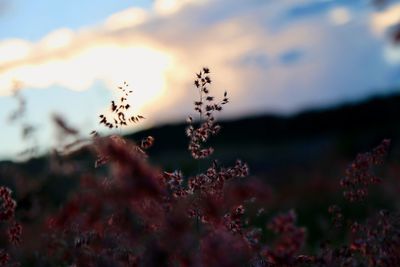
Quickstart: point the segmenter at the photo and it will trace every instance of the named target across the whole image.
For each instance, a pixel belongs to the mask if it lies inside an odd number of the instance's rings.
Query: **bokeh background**
[[[332,107],[339,104],[360,101],[369,97],[396,93],[399,80],[400,50],[389,38],[399,21],[400,4],[396,1],[342,0],[284,0],[280,1],[240,0],[236,1],[224,0],[113,0],[59,1],[41,0],[35,1],[1,0],[0,29],[0,137],[8,142],[2,142],[0,156],[4,159],[15,159],[15,155],[27,145],[21,141],[18,127],[9,123],[9,113],[16,109],[16,102],[12,95],[17,82],[26,100],[26,120],[39,129],[35,134],[40,153],[44,153],[56,145],[54,128],[50,116],[55,113],[61,115],[87,135],[93,130],[99,130],[97,114],[106,111],[117,86],[126,80],[134,91],[131,102],[136,111],[146,117],[146,121],[126,131],[135,131],[161,124],[181,121],[192,112],[192,101],[197,93],[192,85],[194,73],[204,66],[211,67],[215,96],[222,95],[225,90],[229,91],[231,102],[221,116],[232,119],[265,114],[291,115],[309,109]]]

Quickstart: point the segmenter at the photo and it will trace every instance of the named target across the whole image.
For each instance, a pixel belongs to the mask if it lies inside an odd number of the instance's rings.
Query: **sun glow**
[[[26,87],[39,88],[44,88],[56,85],[64,87],[69,89],[81,91],[86,89],[92,85],[94,81],[102,81],[108,88],[113,89],[124,81],[127,81],[135,92],[133,102],[137,109],[144,105],[151,103],[160,97],[164,91],[165,75],[171,61],[171,57],[165,53],[153,48],[142,46],[124,46],[113,44],[102,44],[104,45],[91,46],[68,58],[55,58],[42,62],[22,64],[3,72],[0,78],[0,87],[3,90],[11,86],[13,81],[17,80],[23,83]],[[6,90],[0,93],[6,94]]]
[[[119,65],[111,73],[107,74],[110,76],[107,82],[109,87],[114,87],[120,84],[122,81],[126,81],[134,92],[132,99],[130,101],[139,112],[142,107],[151,104],[160,99],[165,92],[166,88],[165,87],[166,74],[171,64],[172,58],[165,53],[146,47],[128,47],[121,49],[115,49],[115,53],[113,56],[107,53],[105,60],[108,62],[105,64],[115,64]],[[107,75],[105,72],[103,76]]]

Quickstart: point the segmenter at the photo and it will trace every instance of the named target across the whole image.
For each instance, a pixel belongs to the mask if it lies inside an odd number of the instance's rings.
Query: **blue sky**
[[[114,13],[133,6],[148,8],[152,5],[150,0],[116,0],[110,1],[106,0],[62,1],[37,0],[33,1],[13,0],[11,1],[2,1],[0,16],[0,39],[11,39],[18,38],[31,41],[37,41],[50,32],[64,27],[76,30],[82,27],[92,26],[102,22],[105,18]],[[65,114],[73,118],[82,118],[74,126],[79,127],[87,133],[96,128],[96,121],[82,114],[94,114],[107,104],[112,95],[101,83],[97,83],[85,91],[78,93],[59,86],[52,86],[45,89],[41,92],[37,92],[34,88],[27,88],[21,93],[27,100],[27,114],[23,120],[38,128],[38,144],[42,148],[48,149],[47,142],[53,140],[52,144],[55,145],[54,129],[48,119],[54,114]],[[23,140],[21,134],[21,122],[10,123],[8,118],[12,112],[18,108],[17,101],[11,97],[0,97],[0,125],[3,130],[0,135],[6,140],[0,153],[0,158],[14,158],[18,153],[31,145],[30,141]]]
[[[32,1],[20,0],[3,0],[4,4],[4,10],[0,19],[0,38],[21,38],[33,41],[38,40],[50,32],[56,29],[65,27],[73,29],[78,29],[84,26],[94,25],[102,22],[105,18],[114,13],[123,10],[132,6],[147,8],[151,8],[151,0],[70,0],[66,1],[60,0],[36,0]]]
[[[38,139],[42,152],[56,146],[56,136],[50,117],[57,112],[79,128],[85,137],[92,130],[98,130],[97,114],[107,111],[107,104],[115,95],[115,87],[127,80],[134,91],[131,105],[148,119],[130,131],[162,123],[181,121],[192,111],[192,100],[197,96],[192,86],[193,74],[204,65],[210,66],[213,74],[213,90],[217,96],[228,90],[232,98],[223,116],[238,117],[267,112],[287,114],[310,108],[330,106],[350,101],[357,101],[373,95],[396,93],[399,85],[400,50],[388,41],[387,32],[399,21],[400,3],[395,1],[380,9],[373,7],[368,0],[235,0],[139,0],[135,1],[121,0],[76,0],[66,1],[44,0],[31,1],[13,0],[0,0],[0,123],[2,140],[7,140],[0,149],[0,158],[12,158],[27,145],[20,139],[18,125],[7,122],[7,117],[17,106],[11,95],[14,80],[23,83],[23,94],[27,100],[27,120],[39,128]]]

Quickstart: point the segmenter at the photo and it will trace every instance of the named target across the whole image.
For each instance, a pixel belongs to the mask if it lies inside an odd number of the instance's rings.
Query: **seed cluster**
[[[119,86],[118,89],[120,91],[121,95],[118,101],[112,100],[110,104],[110,110],[112,115],[110,119],[106,115],[102,114],[99,115],[100,123],[111,129],[126,126],[130,124],[136,123],[145,118],[141,115],[128,115],[128,110],[132,107],[128,102],[128,96],[134,91],[127,89],[129,88],[128,84],[124,81],[123,86]]]
[[[202,144],[206,143],[210,136],[218,133],[221,128],[215,121],[214,112],[219,112],[223,110],[223,105],[227,104],[229,100],[227,96],[227,92],[224,93],[224,96],[221,102],[215,102],[215,98],[211,96],[209,87],[211,83],[210,72],[209,68],[204,67],[196,76],[194,84],[199,94],[199,100],[194,102],[194,109],[199,115],[199,125],[196,129],[193,123],[193,119],[190,115],[187,121],[189,125],[186,131],[187,135],[190,139],[188,148],[193,158],[198,159],[206,158],[212,154],[214,150],[212,147],[204,148],[203,149]]]
[[[8,226],[7,234],[9,242],[12,244],[19,244],[21,240],[22,230],[22,226],[14,220],[16,206],[17,206],[16,202],[11,195],[12,193],[10,189],[6,187],[0,186],[0,223],[6,223]],[[11,258],[5,249],[0,249],[0,266],[8,264]]]
[[[378,184],[382,181],[380,178],[373,174],[372,169],[374,166],[381,165],[386,155],[390,145],[390,140],[386,139],[371,152],[358,154],[354,162],[347,168],[346,172],[346,176],[340,182],[341,187],[345,189],[344,193],[344,197],[351,202],[360,201],[364,200],[368,194],[368,186]]]
[[[292,210],[287,213],[282,214],[275,216],[267,226],[271,231],[279,235],[275,242],[272,248],[268,247],[265,247],[262,253],[268,262],[275,264],[279,266],[289,266],[295,264],[297,259],[296,256],[300,251],[305,241],[305,229],[296,226],[296,213]]]

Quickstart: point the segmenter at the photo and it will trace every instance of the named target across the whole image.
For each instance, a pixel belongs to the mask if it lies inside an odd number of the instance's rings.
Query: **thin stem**
[[[200,103],[201,103],[200,107],[199,116],[199,122],[200,128],[202,123],[203,117],[202,119],[203,107],[203,98],[202,93],[203,87],[202,85],[199,89]],[[199,236],[200,233],[200,225],[199,212],[197,209],[196,214],[196,231]],[[200,159],[198,159],[197,162],[197,173],[200,173]]]

